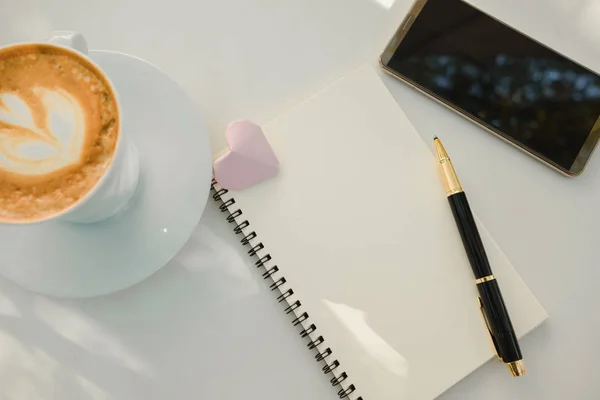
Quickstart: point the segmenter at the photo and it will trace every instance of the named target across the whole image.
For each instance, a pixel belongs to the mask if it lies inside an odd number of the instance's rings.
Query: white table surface
[[[178,257],[158,273],[129,290],[106,297],[82,301],[62,301],[31,294],[0,278],[0,399],[290,399],[332,400],[338,397],[290,323],[212,202],[192,238]],[[84,32],[91,48],[112,49],[137,55],[158,65],[186,89],[206,116],[215,151],[224,145],[223,129],[231,119],[248,118],[263,123],[363,61],[376,65],[376,58],[410,5],[410,0],[285,0],[171,1],[113,0],[95,1],[0,0],[0,44],[46,38],[54,29],[72,29]],[[445,393],[441,399],[596,399],[600,397],[600,360],[594,347],[600,334],[599,268],[600,184],[600,154],[596,154],[586,173],[578,179],[564,178],[387,76],[385,82],[425,139],[430,140],[434,133],[442,137],[452,155],[476,212],[550,314],[552,319],[521,341],[530,375],[514,381],[500,364],[492,361]],[[595,70],[600,72],[600,3],[592,0],[477,0],[472,3]]]

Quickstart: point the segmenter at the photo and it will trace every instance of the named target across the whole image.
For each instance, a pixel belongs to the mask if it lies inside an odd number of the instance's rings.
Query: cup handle
[[[88,51],[87,43],[85,39],[81,33],[74,31],[54,31],[51,36],[48,40],[49,43],[60,45],[68,47],[87,55]]]

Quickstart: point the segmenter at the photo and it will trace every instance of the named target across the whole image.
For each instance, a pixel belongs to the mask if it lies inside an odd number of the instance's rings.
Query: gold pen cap
[[[517,360],[517,361],[506,363],[507,366],[513,377],[517,377],[524,376],[526,373],[526,369],[523,360]]]
[[[447,197],[457,193],[464,192],[454,169],[451,161],[447,153],[440,140],[435,135],[434,140],[434,147],[440,167],[441,172],[446,193]]]

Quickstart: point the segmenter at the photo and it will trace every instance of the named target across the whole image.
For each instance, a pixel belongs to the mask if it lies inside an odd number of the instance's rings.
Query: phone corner
[[[378,63],[379,67],[385,70],[386,68],[387,70],[387,63],[390,61],[388,60],[384,60],[384,57],[386,57],[385,52],[382,52],[378,57]]]
[[[575,178],[581,176],[585,170],[585,166],[581,167],[583,168],[577,170],[573,170],[561,171],[566,177],[571,178]]]

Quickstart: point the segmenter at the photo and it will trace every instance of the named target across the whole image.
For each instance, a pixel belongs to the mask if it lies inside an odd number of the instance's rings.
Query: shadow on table
[[[40,399],[45,398],[76,399],[109,398],[113,399],[154,398],[189,398],[189,388],[197,385],[199,375],[223,380],[222,372],[212,368],[219,365],[223,357],[234,352],[246,352],[253,347],[253,339],[243,329],[250,323],[245,310],[252,307],[259,289],[258,277],[251,275],[249,267],[239,252],[231,251],[226,241],[201,222],[177,258],[152,277],[132,288],[109,296],[79,301],[53,299],[27,292],[2,278],[0,282],[0,399]],[[206,391],[215,390],[213,398],[217,398],[221,389],[208,385]],[[223,231],[229,228],[222,223]]]

